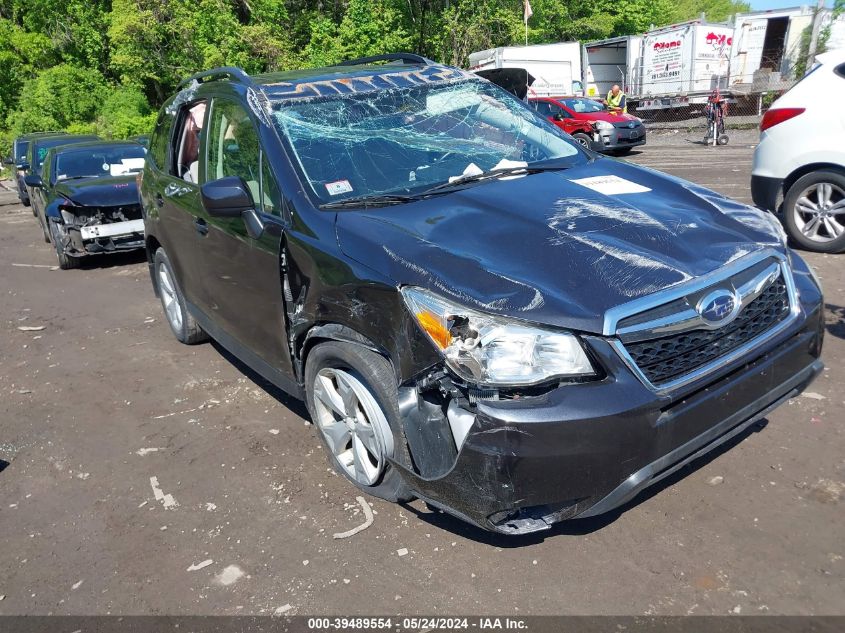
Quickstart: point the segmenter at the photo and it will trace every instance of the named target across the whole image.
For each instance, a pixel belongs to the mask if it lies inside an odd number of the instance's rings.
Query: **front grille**
[[[761,294],[743,309],[734,321],[722,328],[714,330],[694,330],[640,342],[625,344],[626,350],[645,377],[654,385],[673,381],[713,361],[761,335],[787,317],[790,311],[788,290],[781,275]]]

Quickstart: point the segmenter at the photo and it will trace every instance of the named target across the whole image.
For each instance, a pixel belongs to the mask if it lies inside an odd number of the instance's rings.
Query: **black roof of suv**
[[[771,408],[802,389],[821,369],[821,293],[804,261],[788,250],[776,219],[697,185],[589,152],[515,96],[466,71],[403,54],[358,60],[342,66],[250,77],[237,68],[214,69],[187,79],[160,112],[140,187],[152,283],[175,338],[190,345],[211,337],[264,378],[304,401],[335,468],[363,491],[394,501],[417,497],[487,529],[511,534],[545,529],[557,521],[606,512],[746,428]]]

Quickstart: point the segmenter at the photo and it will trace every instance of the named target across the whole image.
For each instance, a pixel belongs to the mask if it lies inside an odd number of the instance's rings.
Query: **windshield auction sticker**
[[[605,175],[571,180],[575,183],[605,195],[614,195],[649,192],[651,189],[638,184],[613,175]]]
[[[344,179],[324,184],[329,194],[333,196],[354,191],[349,181]]]

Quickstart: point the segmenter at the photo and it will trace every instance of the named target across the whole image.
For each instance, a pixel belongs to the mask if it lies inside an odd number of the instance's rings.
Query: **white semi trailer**
[[[564,42],[555,44],[501,47],[476,52],[469,55],[469,69],[473,71],[486,70],[497,68],[525,68],[535,79],[528,96],[552,96],[583,95],[581,44],[574,42]]]

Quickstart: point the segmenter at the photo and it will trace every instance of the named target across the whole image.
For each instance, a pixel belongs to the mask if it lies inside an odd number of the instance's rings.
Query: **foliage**
[[[521,0],[242,0],[0,0],[0,131],[0,135],[46,128],[94,131],[105,136],[122,136],[149,131],[154,112],[185,76],[214,65],[237,65],[252,73],[331,64],[347,58],[401,50],[415,52],[449,64],[466,65],[470,51],[523,42],[526,35]],[[742,0],[532,0],[533,13],[527,31],[529,43],[595,39],[645,31],[650,27],[697,17],[703,10],[712,22],[748,8]]]

